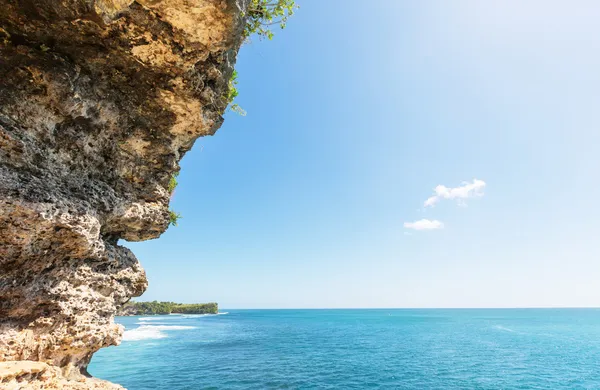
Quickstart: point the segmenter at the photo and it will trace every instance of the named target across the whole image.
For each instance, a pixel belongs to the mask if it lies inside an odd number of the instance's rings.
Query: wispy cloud
[[[463,182],[463,185],[458,187],[450,188],[443,185],[439,185],[434,188],[435,195],[428,198],[424,203],[424,207],[432,207],[443,199],[454,199],[458,200],[459,204],[464,205],[464,201],[465,199],[483,196],[483,192],[486,184],[483,180],[474,179],[473,182]]]
[[[404,227],[408,229],[419,230],[430,230],[441,229],[445,226],[441,221],[435,220],[422,219],[414,222],[405,222]]]

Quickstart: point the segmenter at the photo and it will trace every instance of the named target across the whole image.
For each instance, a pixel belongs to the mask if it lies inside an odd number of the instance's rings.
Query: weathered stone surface
[[[82,376],[93,353],[102,347],[119,344],[122,329],[112,321],[117,307],[145,290],[147,283],[143,269],[129,250],[117,244],[118,239],[136,241],[156,238],[168,227],[169,182],[180,160],[199,136],[211,135],[221,126],[229,80],[242,37],[241,1],[231,0],[0,0],[0,362],[35,361],[47,363],[41,371],[20,378],[49,378],[56,383],[68,380],[82,386],[105,386]]]
[[[123,390],[123,387],[104,381],[93,378],[80,377],[75,380],[69,380],[63,377],[61,371],[58,367],[52,366],[45,363],[33,361],[12,361],[8,362],[0,362],[0,388],[8,390],[85,390],[91,389],[106,390]]]

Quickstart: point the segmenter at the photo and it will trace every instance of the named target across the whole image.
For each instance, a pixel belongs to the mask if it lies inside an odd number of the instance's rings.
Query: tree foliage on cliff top
[[[244,38],[246,39],[255,34],[262,38],[272,39],[274,35],[271,29],[275,25],[282,29],[286,27],[288,20],[299,7],[294,0],[251,0],[246,10],[243,14],[246,19],[246,25],[244,31]],[[228,83],[228,88],[227,93],[224,98],[230,110],[242,116],[246,116],[246,111],[236,103],[234,102],[239,93],[237,89],[237,71],[234,71]],[[181,215],[173,210],[169,210],[169,226],[176,226]],[[172,193],[177,185],[176,174],[171,177],[168,187],[168,191]]]
[[[273,33],[270,26],[278,26],[282,29],[286,27],[288,18],[292,16],[298,7],[294,0],[251,0],[244,16],[247,16],[246,27],[244,33],[246,38],[254,34],[258,34],[261,38],[266,36],[269,40],[273,38]]]
[[[272,31],[272,26],[278,26],[282,29],[286,28],[288,18],[292,16],[295,10],[300,7],[292,0],[251,0],[246,10],[243,14],[246,18],[246,25],[244,31],[244,36],[246,39],[255,34],[262,38],[272,39],[274,35]],[[237,84],[237,72],[234,72],[229,82],[229,89],[226,98],[231,110],[245,117],[246,113],[238,104],[233,102],[238,95]]]

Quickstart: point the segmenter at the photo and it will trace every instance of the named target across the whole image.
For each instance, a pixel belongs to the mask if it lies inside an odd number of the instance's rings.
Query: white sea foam
[[[163,333],[159,330],[152,327],[146,326],[141,326],[135,329],[127,330],[124,332],[122,340],[125,341],[136,341],[148,339],[159,339],[167,337],[167,335]]]
[[[156,321],[183,319],[195,318],[208,317],[221,315],[225,315],[230,314],[227,312],[219,312],[215,314],[182,314],[174,313],[167,315],[163,315],[148,317],[142,317],[138,318],[137,324],[142,325],[156,324]]]
[[[125,331],[123,335],[123,341],[136,341],[148,339],[159,339],[164,338],[169,336],[162,332],[166,331],[187,330],[196,328],[191,326],[167,325],[142,325],[137,328],[128,330]]]
[[[158,329],[159,331],[180,330],[186,330],[193,329],[197,328],[193,326],[173,325],[145,325],[139,327],[145,327],[149,328]]]
[[[215,314],[186,314],[182,316],[185,318],[189,318],[206,317],[222,315],[230,314],[227,312],[219,312]]]
[[[140,316],[139,321],[154,321],[171,320],[176,319],[184,317],[178,314],[173,314],[175,315],[165,315],[150,317],[141,317]]]
[[[499,330],[508,332],[513,333],[521,333],[509,328],[499,325],[495,325],[494,328]]]

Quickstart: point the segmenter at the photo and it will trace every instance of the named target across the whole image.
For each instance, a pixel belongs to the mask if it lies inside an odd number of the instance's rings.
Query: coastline
[[[181,314],[218,314],[218,302],[186,304],[166,301],[164,302],[155,301],[149,302],[142,302],[130,301],[117,310],[116,316],[139,316]]]

